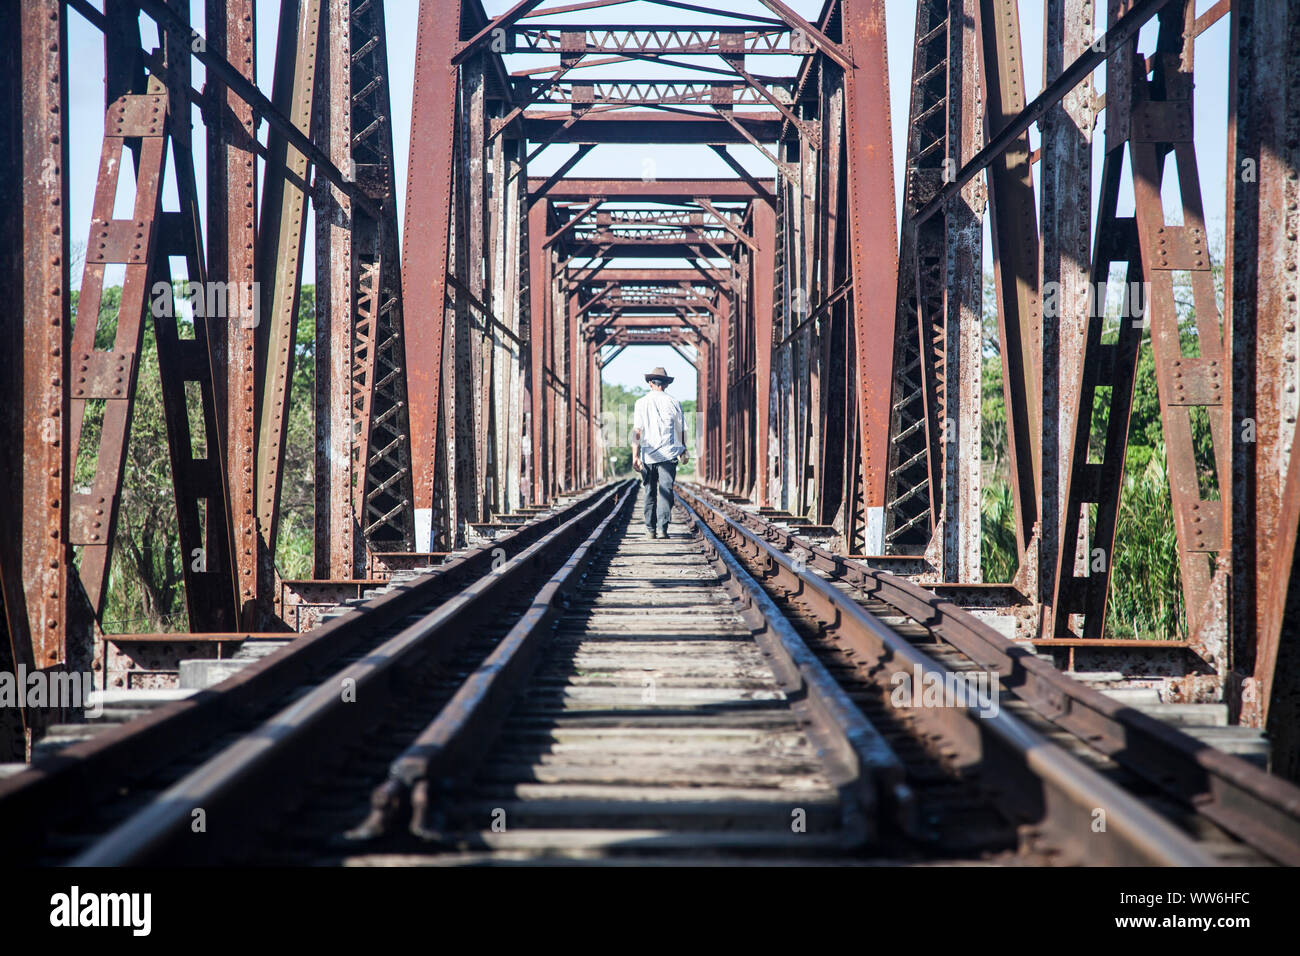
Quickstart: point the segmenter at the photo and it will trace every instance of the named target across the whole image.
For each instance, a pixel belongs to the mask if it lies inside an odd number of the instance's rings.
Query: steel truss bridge
[[[1277,775],[1300,778],[1300,459],[1292,455],[1300,384],[1300,0],[1094,0],[1044,0],[1044,86],[1026,87],[1017,0],[917,0],[911,62],[904,163],[894,166],[883,0],[829,0],[814,15],[762,0],[763,15],[656,2],[681,25],[596,22],[618,0],[519,2],[495,17],[477,0],[421,0],[413,78],[390,73],[385,5],[377,0],[284,0],[269,91],[255,85],[254,0],[206,0],[201,23],[183,0],[27,0],[0,10],[5,134],[0,140],[0,440],[1,669],[94,670],[105,689],[166,687],[180,657],[218,658],[250,637],[292,633],[377,579],[472,548],[520,515],[539,513],[611,481],[600,372],[624,346],[671,345],[698,372],[697,495],[794,526],[825,553],[900,577],[1057,661],[1153,675],[1171,701],[1226,703],[1232,724],[1267,730]],[[146,330],[154,337],[169,456],[189,631],[173,634],[104,632]],[[1122,641],[1104,632],[1137,367],[1145,349],[1154,360],[1187,639]],[[300,302],[306,268],[315,272],[314,567],[310,580],[285,580],[276,566]],[[981,563],[984,224],[988,223],[1018,567],[1011,583],[984,584]],[[594,148],[619,143],[708,146],[735,175],[722,178],[585,178],[570,173]],[[1193,110],[1207,87],[1227,89],[1226,249],[1217,263],[1207,235]],[[106,67],[103,129],[71,126],[68,26],[75,17],[102,31]],[[90,221],[71,220],[69,150],[99,152]],[[1229,31],[1230,71],[1197,76],[1196,41],[1209,28]],[[45,729],[38,712],[7,712],[3,747],[18,760]],[[182,319],[175,282],[220,289],[225,302]],[[406,190],[395,176],[393,128],[410,122]],[[111,337],[98,321],[113,276],[122,293]],[[673,66],[678,77],[626,78],[613,64]],[[542,152],[576,146],[552,174],[533,172]],[[413,82],[412,115],[394,116],[391,90]],[[1110,324],[1105,291],[1138,286]],[[768,161],[761,177],[736,158],[741,145]],[[1182,294],[1195,310],[1195,340],[1179,326]],[[85,239],[75,307],[72,245]],[[311,208],[316,262],[304,261]],[[1094,142],[1104,142],[1094,204]],[[253,315],[232,305],[254,288]]]

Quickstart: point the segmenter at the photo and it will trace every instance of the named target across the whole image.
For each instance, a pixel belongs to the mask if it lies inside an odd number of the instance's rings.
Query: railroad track
[[[1300,866],[1300,789],[1074,680],[966,612],[912,582],[826,550],[705,489],[687,485],[679,491],[738,555],[763,569],[764,585],[784,594],[809,627],[811,643],[827,659],[836,662],[842,679],[860,682],[866,704],[882,710],[882,677],[898,675],[902,660],[941,672],[997,674],[1001,708],[1022,738],[1019,745],[995,734],[996,720],[962,721],[960,708],[901,708],[902,717],[919,725],[917,732],[939,746],[962,778],[976,778],[1010,818],[1028,820],[1021,837],[1067,859],[1119,862],[1135,847],[1123,848],[1118,859],[1098,858],[1097,826],[1124,827],[1140,845],[1143,813],[1129,817],[1134,802],[1195,843],[1195,850],[1217,865],[1275,863]],[[1113,804],[1095,789],[1097,777],[1119,788],[1128,799]],[[1032,777],[1039,776],[1044,786],[1035,793]],[[1043,755],[1058,773],[1046,773]]]
[[[1297,861],[1300,791],[1078,684],[922,588],[831,554],[700,488],[682,486],[674,538],[649,539],[633,518],[639,486],[622,481],[577,498],[565,507],[319,628],[212,690],[59,755],[43,766],[0,783],[0,824],[22,859],[95,865],[249,862],[372,865],[537,862],[977,862],[1213,865]],[[920,687],[992,687],[993,697],[898,697],[900,673]]]
[[[0,837],[9,859],[43,863],[65,862],[111,827],[155,799],[167,786],[243,735],[253,732],[289,701],[295,701],[459,593],[469,585],[553,535],[564,524],[609,491],[605,489],[562,500],[515,531],[479,547],[466,550],[400,584],[382,589],[384,593],[330,620],[217,685],[47,756],[24,772],[0,780]]]

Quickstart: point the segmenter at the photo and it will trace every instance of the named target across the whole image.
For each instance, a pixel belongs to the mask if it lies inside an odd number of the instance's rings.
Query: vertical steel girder
[[[1040,202],[1042,239],[1039,288],[1042,306],[1042,336],[1041,507],[1039,517],[1037,591],[1029,596],[1040,605],[1042,621],[1050,621],[1056,571],[1060,556],[1064,491],[1069,469],[1067,451],[1077,411],[1080,370],[1088,321],[1091,203],[1078,201],[1080,196],[1090,195],[1092,161],[1093,89],[1090,77],[1081,83],[1041,120]],[[1045,83],[1050,83],[1087,48],[1092,36],[1094,0],[1045,0]]]
[[[981,580],[982,493],[981,458],[982,399],[982,223],[986,192],[977,181],[968,184],[949,203],[945,257],[947,275],[945,312],[944,407],[944,492],[945,508],[942,572],[944,580],[975,583]],[[950,37],[950,50],[964,77],[959,86],[950,76],[950,103],[960,101],[959,117],[950,119],[950,146],[958,166],[968,161],[982,145],[981,122],[987,127],[988,117],[980,108],[990,98],[987,89],[982,101],[975,83],[967,79],[978,57],[976,30],[964,28]],[[962,24],[976,20],[972,0],[963,0]],[[1018,57],[1018,35],[1012,35],[1007,41]],[[1016,240],[1036,250],[1032,239],[1017,235]],[[1018,285],[1020,296],[1025,294],[1025,282]]]
[[[56,0],[9,5],[0,16],[0,62],[4,62],[3,131],[0,135],[0,293],[7,306],[0,321],[0,349],[8,358],[6,372],[0,379],[0,438],[11,451],[0,466],[0,630],[0,669],[15,672],[18,665],[47,669],[69,661],[69,587],[73,584],[67,510],[70,488],[68,375],[69,371],[69,279],[66,7]],[[25,729],[33,726],[32,716],[18,708],[5,708],[0,717],[0,761],[25,760],[27,745]]]
[[[1036,554],[1030,554],[1039,508],[1039,477],[1041,473],[1041,308],[1039,300],[1038,230],[1027,132],[997,157],[987,170],[995,283],[998,303],[998,332],[1002,358],[1011,484],[1015,505],[1021,580],[1037,574]],[[991,137],[1026,106],[1016,0],[979,0],[981,64],[985,90],[985,129]]]
[[[760,506],[771,505],[770,479],[772,470],[770,458],[774,450],[771,443],[772,420],[771,415],[772,353],[775,301],[774,296],[776,233],[775,212],[766,203],[755,203],[753,225],[758,251],[750,257],[751,265],[752,315],[755,357],[754,374],[754,410],[755,466],[756,470],[755,499]]]
[[[207,317],[201,308],[192,310],[193,337],[181,337],[174,302],[171,308],[153,309],[159,372],[177,506],[180,542],[190,630],[199,631],[229,631],[238,627],[238,599],[235,591],[236,571],[231,550],[229,498],[222,451],[224,444],[216,405],[214,324],[223,320],[217,316]],[[186,110],[190,79],[190,38],[179,30],[166,30],[164,51],[168,86],[168,127],[180,208],[178,213],[163,212],[164,223],[173,224],[161,232],[154,270],[154,290],[174,284],[169,265],[172,256],[185,259],[188,288],[208,290],[191,130]],[[191,418],[201,425],[202,458],[195,455]],[[187,22],[182,0],[168,0],[176,12]],[[191,392],[197,395],[200,408],[191,408]],[[253,302],[251,295],[240,304]]]
[[[423,175],[408,175],[402,254],[402,291],[407,310],[405,328],[408,353],[422,357],[409,369],[408,380],[417,550],[429,549],[434,532],[435,480],[442,380],[444,331],[447,315],[447,279],[450,233],[451,194],[458,69],[451,62],[463,33],[462,3],[421,0],[416,38],[416,60],[408,169],[426,171]]]
[[[1292,451],[1298,410],[1300,328],[1300,148],[1300,68],[1295,53],[1300,44],[1300,1],[1236,0],[1231,17],[1232,86],[1229,103],[1228,207],[1232,218],[1228,236],[1225,301],[1230,349],[1231,463],[1223,499],[1231,502],[1225,547],[1231,547],[1230,616],[1232,673],[1227,697],[1243,724],[1265,727],[1274,743],[1274,771],[1291,779],[1300,779],[1300,647],[1296,543],[1300,485],[1300,463]]]
[[[551,308],[552,272],[552,253],[544,247],[544,238],[547,234],[551,204],[549,200],[543,199],[533,203],[528,214],[529,290],[529,366],[528,387],[530,410],[528,430],[530,453],[527,463],[531,480],[531,503],[537,503],[546,499],[545,470],[547,465],[543,435],[546,418],[545,349],[545,322]]]
[[[403,340],[403,299],[400,286],[385,26],[382,4],[341,2],[330,4],[330,27],[323,46],[328,54],[318,76],[317,134],[328,137],[331,160],[351,171],[367,203],[356,202],[334,185],[321,182],[317,199],[318,258],[317,391],[317,573],[335,577],[356,577],[364,572],[367,549],[394,550],[414,547],[410,446],[408,439],[406,350]]]
[[[978,9],[975,0],[931,0],[918,5],[896,313],[885,544],[887,553],[927,554],[940,581],[980,581],[980,390],[982,365],[981,290],[983,186],[975,179],[948,200],[940,214],[917,223],[916,214],[981,146],[983,121],[979,83]]]
[[[579,394],[581,387],[581,374],[579,360],[581,345],[577,296],[569,295],[566,328],[566,365],[565,386],[567,393],[567,410],[566,421],[568,428],[567,455],[567,466],[568,489],[572,490],[580,485],[582,430],[579,426]]]
[[[850,323],[849,296],[839,294],[848,288],[851,270],[847,231],[838,212],[847,189],[848,160],[845,154],[844,125],[845,96],[840,73],[823,64],[820,70],[821,165],[817,183],[818,216],[815,259],[820,267],[814,278],[818,292],[810,304],[813,314],[822,313],[815,346],[819,371],[816,399],[818,421],[816,449],[812,453],[816,460],[815,518],[820,524],[832,525],[845,533],[844,462],[852,446],[850,436],[855,429],[856,415],[848,381],[850,374],[848,327]]]
[[[360,225],[363,215],[350,196],[335,184],[321,180],[315,200],[316,263],[315,492],[315,577],[345,579],[354,578],[364,555],[353,504],[355,486],[363,480],[353,456],[353,342],[355,310],[354,293],[360,278],[359,258],[375,231]],[[315,133],[335,165],[345,169],[350,165],[353,136],[351,101],[352,28],[348,2],[327,3],[326,28],[322,36],[324,61],[317,73]]]
[[[258,242],[258,270],[263,279],[258,348],[265,361],[261,380],[257,461],[257,520],[270,554],[276,551],[280,514],[279,506],[295,354],[306,217],[308,161],[302,153],[289,144],[286,136],[275,127],[269,131]],[[289,0],[281,5],[272,100],[304,135],[310,132],[322,10],[328,0]]]
[[[270,584],[264,578],[256,516],[255,474],[256,424],[256,319],[242,315],[213,317],[210,331],[218,342],[216,367],[217,405],[225,413],[222,425],[237,597],[241,627],[254,630],[269,611]],[[208,77],[207,91],[220,108],[208,126],[208,279],[251,297],[255,289],[256,143],[253,109],[215,76]],[[246,79],[254,82],[254,0],[206,0],[206,33],[213,52],[228,61]]]
[[[490,504],[494,513],[515,510],[521,505],[523,393],[522,367],[525,360],[520,330],[522,266],[526,252],[521,243],[523,238],[522,222],[525,215],[520,141],[497,137],[491,146],[493,191],[491,198],[492,275],[492,299],[500,313],[499,321],[491,325],[492,359],[491,363],[492,407],[492,473],[494,477]]]
[[[949,0],[919,0],[915,22],[911,93],[905,161],[891,406],[890,448],[886,494],[884,549],[891,553],[920,554],[929,542],[938,515],[942,480],[937,376],[941,369],[942,351],[935,343],[933,325],[939,306],[935,296],[943,289],[941,263],[936,237],[942,234],[941,223],[915,225],[911,216],[934,196],[948,164],[950,23]]]
[[[542,422],[546,432],[549,467],[546,472],[548,500],[567,487],[569,423],[566,391],[568,384],[567,357],[567,329],[569,322],[569,301],[563,292],[561,284],[562,269],[557,265],[552,274],[551,307],[546,316],[545,354],[547,358],[544,369],[545,389],[548,411]]]
[[[479,322],[465,322],[468,370],[465,399],[457,405],[465,412],[463,429],[472,440],[472,483],[467,482],[467,495],[472,503],[465,513],[469,519],[482,521],[485,517],[488,473],[488,430],[490,407],[486,400],[491,378],[490,364],[492,353],[487,345],[495,303],[490,298],[485,280],[484,261],[488,253],[485,232],[487,200],[486,139],[487,134],[485,61],[481,53],[465,60],[461,69],[465,116],[462,160],[456,173],[464,177],[465,215],[461,231],[468,241],[465,260],[457,260],[456,271],[473,295],[487,307],[478,314]]]
[[[883,0],[841,0],[843,43],[852,56],[853,66],[845,70],[845,115],[848,164],[848,211],[850,223],[858,419],[862,467],[866,549],[874,554],[883,551],[885,483],[888,468],[892,356],[894,332],[894,307],[897,277],[897,241]]]
[[[5,28],[6,36],[20,40],[19,54],[10,61],[18,70],[8,79],[21,102],[5,115],[22,124],[18,135],[7,138],[14,152],[6,158],[5,185],[5,210],[17,218],[6,223],[5,239],[17,243],[5,252],[6,351],[16,359],[22,373],[12,378],[18,389],[4,398],[5,417],[14,419],[5,432],[8,449],[6,470],[14,469],[5,489],[2,578],[13,660],[43,669],[65,663],[70,657],[68,622],[70,576],[69,521],[65,504],[70,492],[69,425],[69,278],[66,12],[58,2],[24,4]]]

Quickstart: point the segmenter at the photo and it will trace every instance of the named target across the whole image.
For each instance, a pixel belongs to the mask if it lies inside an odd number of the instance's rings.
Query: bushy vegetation
[[[1129,429],[1105,631],[1110,638],[1177,639],[1187,637],[1186,615],[1181,588],[1177,546],[1150,332],[1144,332],[1139,357]],[[982,453],[984,474],[981,553],[984,581],[1009,582],[1017,570],[1015,519],[1008,472],[1006,421],[991,274],[985,276]],[[1203,409],[1194,409],[1192,418],[1194,451],[1202,493],[1214,498],[1217,486],[1208,419]],[[1174,289],[1185,355],[1199,354],[1189,280],[1181,276]],[[1110,409],[1110,390],[1100,391],[1093,415],[1091,460],[1099,461]],[[1120,321],[1117,314],[1108,316],[1104,340],[1113,341]],[[1213,274],[1222,304],[1221,265]]]
[[[186,630],[187,624],[182,578],[181,554],[157,359],[157,348],[151,321],[146,321],[141,351],[140,370],[123,475],[122,497],[107,587],[103,624],[106,631],[119,632]],[[87,402],[82,424],[80,452],[73,468],[73,491],[89,492],[95,476],[96,452],[103,427],[105,404],[101,399]],[[112,348],[121,300],[120,286],[103,290],[96,340],[98,348]],[[75,316],[79,295],[74,291],[71,304]]]
[[[139,377],[127,449],[118,524],[110,568],[102,626],[109,633],[182,631],[188,628],[175,500],[152,319],[146,319],[139,365]],[[301,294],[281,496],[281,513],[275,564],[283,578],[311,577],[313,559],[315,311],[314,286],[305,285]],[[615,458],[615,473],[631,473],[630,433],[633,404],[647,389],[603,384],[603,410],[611,414],[606,455]],[[88,402],[82,432],[82,452],[74,468],[74,488],[88,492],[95,473],[94,453],[103,426],[104,402]],[[111,348],[116,332],[122,289],[112,286],[103,291],[96,342],[97,348]],[[195,454],[207,454],[202,447],[203,426],[198,408],[191,407],[191,429],[196,441]],[[689,435],[694,433],[695,400],[682,400]],[[177,316],[182,337],[193,337],[193,326],[185,316]],[[678,469],[678,475],[693,475],[694,460]],[[78,296],[73,292],[72,308],[75,321]],[[177,285],[177,296],[183,296],[183,285]]]
[[[280,521],[276,551],[276,567],[285,579],[311,578],[313,561],[315,420],[314,415],[315,331],[315,307],[314,286],[305,285],[301,293],[295,349],[295,362],[291,390],[281,493]]]
[[[125,462],[118,522],[110,566],[102,624],[108,633],[184,631],[188,629],[180,542],[153,321],[145,319],[138,380]],[[313,469],[314,287],[303,288],[297,342],[297,357],[290,405],[277,564],[284,577],[307,577],[311,568],[312,549]],[[81,435],[81,450],[73,469],[73,489],[88,492],[96,471],[95,454],[103,427],[104,402],[91,400],[86,406]],[[122,288],[112,287],[103,290],[96,339],[97,348],[111,348],[116,334]],[[190,425],[197,455],[207,454],[200,410],[192,403]],[[182,314],[176,318],[182,338],[193,336],[193,324]],[[75,321],[79,295],[72,293],[72,310]]]

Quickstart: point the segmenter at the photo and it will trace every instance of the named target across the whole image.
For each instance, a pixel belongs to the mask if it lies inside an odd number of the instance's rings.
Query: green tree
[[[1186,637],[1186,618],[1180,583],[1177,545],[1167,471],[1163,427],[1149,331],[1144,331],[1135,376],[1105,632],[1108,636],[1168,639]],[[997,352],[997,328],[992,275],[986,272],[984,304],[985,359],[983,370],[983,423],[984,495],[982,557],[985,581],[1009,581],[1016,570],[1014,516],[1005,464],[1006,418],[1002,392],[1002,367]],[[1212,439],[1206,410],[1194,407],[1191,411],[1194,453],[1202,495],[1218,497]],[[1174,297],[1179,323],[1182,353],[1188,357],[1201,354],[1189,274],[1174,274]],[[1096,394],[1090,433],[1090,458],[1099,461],[1113,398],[1109,388]],[[1111,289],[1103,341],[1115,341],[1119,330],[1118,298]],[[1219,310],[1223,303],[1222,242],[1211,255],[1216,263],[1212,271]]]
[[[102,624],[107,633],[184,630],[189,626],[184,600],[181,552],[153,324],[146,318],[139,359],[139,371],[124,465],[117,527],[110,566]],[[73,467],[74,489],[88,491],[96,476],[96,451],[102,434],[105,406],[103,399],[86,402],[77,461]],[[97,348],[111,348],[117,331],[122,289],[110,286],[102,293],[96,339]],[[74,292],[72,305],[74,321],[79,295]],[[179,319],[184,336],[187,321]]]
[[[280,520],[276,550],[276,563],[280,573],[286,580],[311,577],[314,550],[315,400],[315,285],[304,285],[301,292],[295,348],[295,362],[291,386],[280,503]]]
[[[122,490],[102,624],[108,633],[188,630],[173,480],[152,319],[145,320],[139,363],[139,373],[123,475]],[[301,297],[281,497],[281,523],[276,562],[283,577],[307,577],[312,567],[314,480],[314,286],[305,286]],[[96,473],[95,451],[102,432],[105,402],[93,399],[85,404],[79,456],[73,467],[74,488],[88,492]],[[103,290],[95,347],[111,349],[116,334],[122,289],[112,286]],[[193,402],[188,410],[194,440],[203,435],[202,410]],[[193,336],[192,322],[178,315],[181,336]],[[74,291],[72,299],[74,322],[79,295]]]

